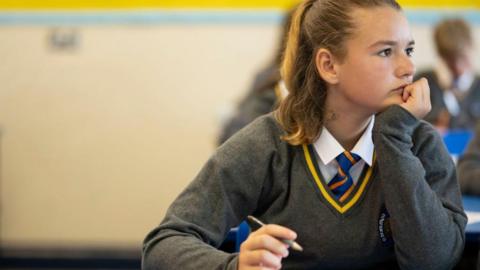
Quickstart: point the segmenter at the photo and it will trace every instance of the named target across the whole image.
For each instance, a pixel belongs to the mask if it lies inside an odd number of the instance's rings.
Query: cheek
[[[382,63],[373,63],[366,68],[359,77],[363,80],[361,93],[369,104],[373,106],[382,106],[386,103],[398,103],[401,99],[400,95],[392,95],[394,94],[390,91],[395,88],[396,84],[392,76],[391,77],[389,66]]]
[[[385,87],[385,81],[389,78],[387,78],[385,70],[386,66],[375,64],[370,64],[372,65],[367,65],[361,70],[357,73],[358,79],[360,80],[358,84],[367,89],[363,90],[369,91],[372,95],[380,94],[381,90]]]
[[[386,76],[393,72],[391,67],[392,66],[388,64],[387,61],[383,61],[379,60],[381,61],[373,61],[368,65],[368,69],[372,75],[378,78],[386,78]]]
[[[383,61],[375,61],[368,57],[367,61],[364,59],[358,59],[352,60],[351,64],[348,69],[343,75],[340,80],[350,94],[356,95],[362,99],[369,99],[373,102],[376,102],[383,97],[390,88],[390,86],[387,82],[391,76],[387,76],[390,67]]]

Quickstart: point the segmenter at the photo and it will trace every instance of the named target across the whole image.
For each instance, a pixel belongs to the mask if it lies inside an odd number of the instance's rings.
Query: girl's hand
[[[431,109],[430,90],[427,79],[422,78],[405,87],[402,95],[403,103],[399,105],[401,106],[415,116],[420,119],[424,117]]]
[[[268,224],[251,233],[245,241],[241,244],[239,257],[238,270],[263,269],[274,270],[281,269],[281,263],[282,259],[288,256],[288,245],[280,241],[279,239],[283,239],[294,240],[296,237],[296,233],[288,228],[281,226],[272,224]]]

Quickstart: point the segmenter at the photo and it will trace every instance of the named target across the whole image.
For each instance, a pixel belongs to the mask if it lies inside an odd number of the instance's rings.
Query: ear
[[[320,48],[317,52],[315,56],[315,61],[317,70],[319,74],[323,80],[330,84],[337,84],[339,80],[338,77],[338,68],[336,59],[333,55],[329,50],[324,48]]]

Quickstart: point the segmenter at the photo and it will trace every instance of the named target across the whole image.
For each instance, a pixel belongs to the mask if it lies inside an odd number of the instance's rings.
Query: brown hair
[[[326,84],[318,74],[315,63],[315,55],[318,49],[325,48],[342,61],[347,53],[344,47],[344,43],[354,31],[354,19],[349,16],[350,12],[355,8],[367,8],[388,6],[400,11],[402,7],[394,0],[306,0],[299,5],[293,15],[281,70],[282,76],[289,93],[282,101],[274,115],[287,134],[281,138],[293,145],[297,145],[305,143],[312,143],[318,136],[323,125],[324,104],[326,99]]]
[[[440,56],[445,59],[457,58],[466,48],[473,45],[473,40],[472,36],[471,29],[467,22],[460,18],[452,18],[450,19],[446,19],[441,22],[435,27],[434,32],[434,39],[437,51]]]
[[[279,40],[274,57],[265,70],[268,71],[266,78],[256,85],[253,91],[258,92],[269,91],[276,88],[280,80],[281,82],[281,76],[279,68],[281,64],[285,50],[288,34],[290,27],[292,17],[295,9],[291,7],[285,14],[283,20]]]

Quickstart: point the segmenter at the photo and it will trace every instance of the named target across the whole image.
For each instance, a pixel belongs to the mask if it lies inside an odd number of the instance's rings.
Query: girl
[[[461,255],[464,243],[464,230],[467,220],[463,210],[454,165],[437,132],[428,123],[418,120],[430,110],[428,82],[424,79],[411,83],[415,69],[411,59],[414,43],[406,20],[395,0],[307,0],[296,9],[288,39],[282,72],[289,94],[274,114],[261,117],[235,135],[218,149],[195,179],[170,207],[163,222],[146,237],[143,250],[143,269],[362,269],[398,267],[404,269],[451,269]],[[230,228],[239,224],[248,215],[253,215],[269,224],[250,234],[238,254],[228,254],[211,247],[219,245]],[[280,239],[296,240],[303,248],[303,252],[292,251]]]

